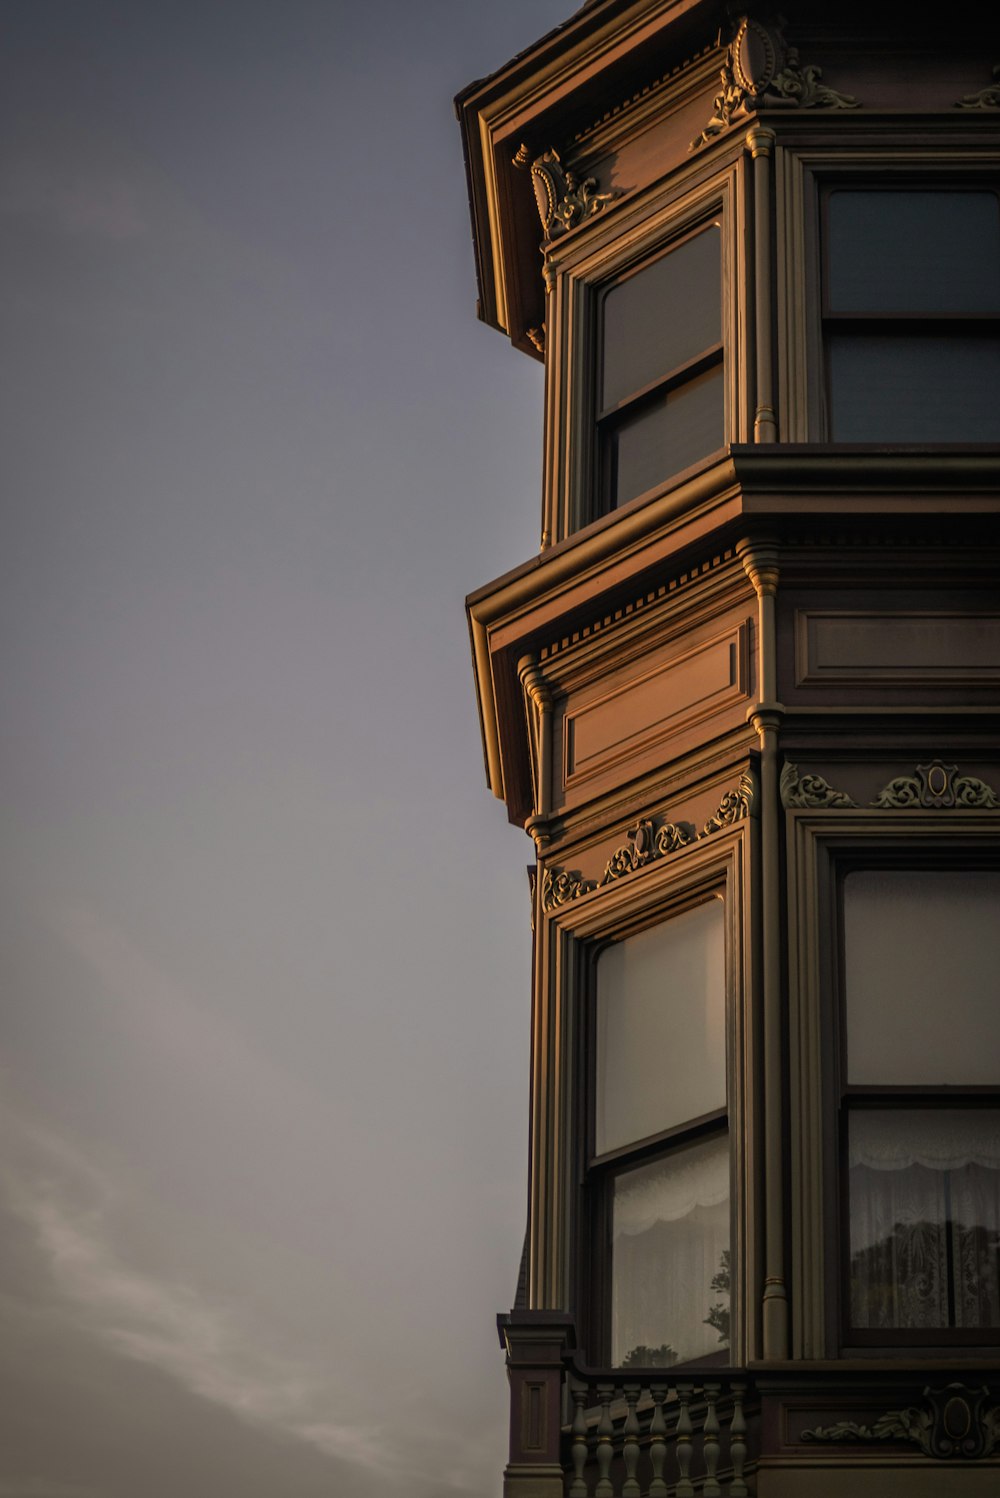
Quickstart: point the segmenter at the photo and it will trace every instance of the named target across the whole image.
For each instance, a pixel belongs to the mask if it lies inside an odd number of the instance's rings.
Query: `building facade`
[[[500,1319],[512,1388],[507,1498],[760,1494],[760,1498],[985,1495],[1000,1492],[1000,30],[971,5],[925,19],[887,8],[789,3],[782,18],[696,0],[591,0],[563,26],[460,96],[482,316],[546,368],[541,550],[467,601],[488,781],[535,843],[529,1207],[524,1269],[515,1307]]]

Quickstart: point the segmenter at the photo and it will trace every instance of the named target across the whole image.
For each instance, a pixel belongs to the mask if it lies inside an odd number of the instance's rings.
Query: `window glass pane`
[[[1000,336],[937,334],[874,335],[828,330],[830,381],[830,434],[833,441],[930,442],[1000,442]]]
[[[715,1353],[729,1344],[729,1136],[723,1135],[676,1150],[666,1157],[618,1176],[613,1185],[612,1363],[616,1366],[635,1364],[666,1366]]]
[[[858,870],[846,875],[843,887],[844,955],[849,1083],[873,1085],[991,1084],[1000,1081],[1000,1058],[996,1037],[1000,959],[1000,870]]]
[[[724,910],[721,899],[714,899],[605,950],[597,963],[596,1147],[598,1155],[630,1144],[726,1106],[726,1079]]]
[[[601,408],[611,407],[721,342],[721,240],[719,226],[712,225],[619,284],[606,295],[603,305],[603,372]]]
[[[723,444],[723,373],[721,364],[671,391],[667,396],[654,399],[633,416],[622,421],[610,438],[614,446],[614,506],[623,504],[720,448]]]
[[[830,310],[850,312],[1000,312],[1000,200],[994,191],[837,191],[828,198],[828,241],[827,292]]]
[[[1000,1326],[1000,1109],[929,1110],[854,1110],[849,1121],[850,1304],[852,1325],[859,1328],[943,1329]]]

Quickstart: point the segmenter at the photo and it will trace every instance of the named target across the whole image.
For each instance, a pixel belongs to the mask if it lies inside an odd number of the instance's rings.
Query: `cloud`
[[[240,1321],[237,1307],[218,1304],[194,1287],[154,1276],[126,1263],[111,1241],[107,1218],[116,1193],[90,1162],[77,1161],[70,1146],[38,1129],[20,1131],[35,1159],[34,1169],[18,1166],[3,1171],[8,1204],[33,1232],[46,1265],[79,1324],[117,1352],[161,1370],[187,1389],[242,1419],[310,1445],[330,1456],[388,1478],[401,1469],[380,1428],[351,1425],[330,1416],[330,1392],[315,1372],[266,1351]],[[39,1498],[84,1498],[88,1490],[43,1486],[36,1488]],[[35,1498],[35,1489],[18,1486],[18,1498]]]

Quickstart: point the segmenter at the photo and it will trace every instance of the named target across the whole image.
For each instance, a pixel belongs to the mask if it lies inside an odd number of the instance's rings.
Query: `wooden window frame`
[[[801,1358],[915,1356],[939,1358],[950,1350],[1000,1351],[1000,1334],[991,1329],[936,1328],[932,1333],[894,1329],[875,1331],[850,1327],[847,1288],[849,1228],[847,1200],[847,1123],[850,1112],[861,1107],[1000,1107],[1000,1075],[996,1086],[849,1086],[846,1076],[846,1022],[843,986],[842,880],[854,869],[1000,869],[1000,817],[994,812],[935,810],[830,809],[786,812],[789,910],[789,1008],[791,1180],[790,1221],[792,1248],[793,1356]]]
[[[619,502],[616,495],[617,473],[617,435],[626,422],[647,410],[660,398],[669,396],[691,385],[698,377],[721,368],[723,446],[725,439],[725,352],[726,292],[724,227],[720,211],[685,225],[683,230],[656,247],[654,251],[599,288],[595,301],[596,338],[595,411],[597,494],[597,516],[609,514],[666,486],[686,469],[665,472],[660,480],[648,489]],[[599,397],[604,369],[604,308],[608,296],[627,281],[694,240],[713,226],[719,230],[720,320],[720,339],[680,365],[674,366],[611,405],[602,408]],[[695,467],[716,455],[721,449],[721,445],[695,461]]]
[[[662,484],[607,513],[597,425],[600,412],[599,359],[601,297],[612,286],[715,220],[721,228],[724,417],[723,444],[747,440],[752,427],[746,369],[748,303],[744,290],[753,271],[749,259],[748,207],[743,142],[734,137],[724,158],[692,157],[684,166],[615,206],[614,215],[596,215],[586,226],[555,241],[547,253],[547,285],[543,499],[543,546],[557,543],[592,524],[603,525],[613,517],[650,502],[718,459],[720,454],[706,454],[705,464],[664,476]]]
[[[547,1184],[533,1183],[532,1256],[547,1257],[563,1283],[551,1293],[577,1315],[581,1343],[591,1364],[608,1360],[611,1292],[609,1184],[615,1171],[664,1155],[684,1142],[708,1136],[728,1117],[731,1168],[730,1191],[732,1272],[730,1349],[726,1361],[738,1362],[748,1354],[747,1305],[755,1300],[746,1287],[756,1270],[755,1242],[747,1221],[754,1217],[747,1199],[748,1161],[753,1149],[747,1110],[751,1089],[751,979],[745,932],[750,906],[749,818],[553,911],[539,933],[541,966],[554,974],[548,1014],[536,1014],[536,1057],[543,1032],[547,1032],[548,1077],[535,1073],[541,1087],[533,1099],[534,1128],[542,1111],[550,1121],[549,1159],[555,1168]],[[602,949],[721,894],[724,904],[727,1002],[727,1107],[599,1157],[594,1155],[596,960]]]

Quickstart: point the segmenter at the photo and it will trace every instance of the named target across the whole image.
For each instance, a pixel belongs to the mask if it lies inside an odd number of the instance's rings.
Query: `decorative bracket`
[[[938,1459],[958,1458],[976,1460],[991,1455],[1000,1445],[1000,1404],[984,1410],[990,1392],[986,1385],[972,1391],[956,1381],[936,1391],[928,1387],[922,1392],[926,1408],[911,1407],[886,1412],[869,1425],[853,1421],[842,1421],[829,1426],[819,1426],[802,1431],[801,1439],[806,1442],[845,1442],[858,1443],[904,1441],[917,1445],[925,1455]]]
[[[578,179],[572,171],[564,167],[557,150],[549,149],[531,163],[530,172],[538,212],[546,242],[552,241],[594,216],[620,195],[620,189],[598,192],[596,178]],[[515,165],[523,165],[522,153],[526,150],[522,146],[514,158]]]
[[[690,145],[691,151],[705,144],[732,124],[764,108],[782,107],[855,109],[859,102],[855,97],[840,93],[821,82],[822,70],[814,65],[802,66],[797,48],[787,46],[778,21],[765,24],[744,14],[739,20],[721,72],[721,90],[714,100],[713,113],[703,131]]]

